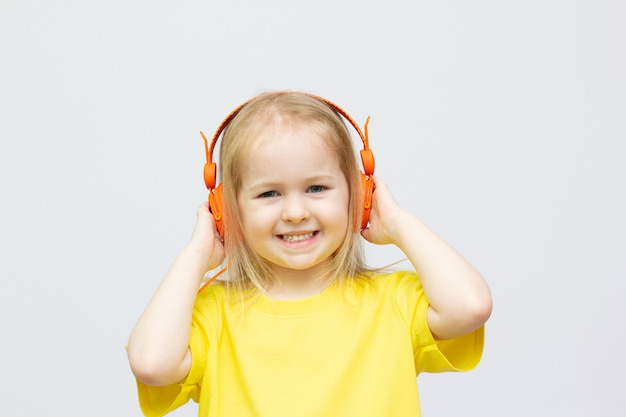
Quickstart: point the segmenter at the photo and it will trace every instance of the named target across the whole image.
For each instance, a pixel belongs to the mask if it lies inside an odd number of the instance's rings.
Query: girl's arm
[[[491,314],[492,300],[489,289],[482,277],[468,262],[431,230],[418,218],[400,207],[394,199],[385,183],[380,178],[374,178],[376,188],[374,193],[369,227],[361,232],[365,239],[376,244],[394,244],[404,252],[420,276],[425,294],[430,304],[427,319],[430,330],[437,339],[448,339],[464,335],[483,325]]]
[[[127,349],[130,366],[136,378],[147,385],[168,385],[181,381],[189,372],[191,365],[191,356],[188,346],[194,302],[201,281],[207,271],[218,266],[224,260],[224,247],[217,233],[213,219],[205,202],[198,210],[197,220],[191,240],[176,258],[150,302],[138,320],[129,338]]]

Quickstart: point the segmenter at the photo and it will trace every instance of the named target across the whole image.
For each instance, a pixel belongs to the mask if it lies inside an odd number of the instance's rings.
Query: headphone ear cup
[[[223,184],[221,183],[215,188],[210,191],[208,197],[209,207],[215,221],[218,232],[223,241],[224,238],[224,233],[223,226],[224,228],[223,217]]]
[[[367,227],[369,220],[372,202],[372,197],[374,189],[374,184],[372,176],[361,173],[361,178],[363,198],[363,203],[362,207],[363,211],[362,216],[361,229],[365,229]]]

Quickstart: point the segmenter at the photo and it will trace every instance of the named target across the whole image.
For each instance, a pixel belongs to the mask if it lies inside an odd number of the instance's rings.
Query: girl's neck
[[[287,271],[277,271],[277,282],[267,291],[270,298],[278,300],[293,300],[305,298],[320,294],[332,283],[327,279],[325,274],[309,270],[304,271],[292,270]]]

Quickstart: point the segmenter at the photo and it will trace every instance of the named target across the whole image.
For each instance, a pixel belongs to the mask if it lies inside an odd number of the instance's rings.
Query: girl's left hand
[[[381,245],[395,243],[398,229],[402,227],[402,220],[407,213],[404,209],[401,208],[394,198],[385,182],[381,178],[373,177],[375,189],[372,198],[372,205],[368,227],[362,230],[361,234],[368,242]]]

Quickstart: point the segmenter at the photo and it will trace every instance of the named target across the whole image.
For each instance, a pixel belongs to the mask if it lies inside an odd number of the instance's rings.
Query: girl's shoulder
[[[365,281],[375,288],[382,289],[397,290],[408,289],[421,289],[421,280],[415,271],[407,270],[399,270],[401,271],[383,272],[372,272],[366,275],[366,279]]]
[[[212,309],[219,308],[224,304],[227,294],[226,282],[217,280],[203,287],[199,291],[196,298],[194,309],[204,314],[210,314]]]
[[[374,272],[364,275],[363,279],[356,279],[350,290],[358,299],[373,298],[380,302],[385,300],[394,304],[409,305],[413,305],[419,301],[424,295],[421,281],[418,275],[415,271],[405,270],[400,271],[386,272]]]
[[[417,333],[422,334],[426,328],[425,315],[429,304],[422,287],[421,280],[415,271],[404,270],[391,272],[377,272],[369,274],[361,280],[356,280],[351,289],[347,291],[349,300],[353,300],[352,304],[357,305],[362,309],[375,312],[376,317],[383,318],[388,324],[395,323],[402,323],[407,326],[415,326]]]

